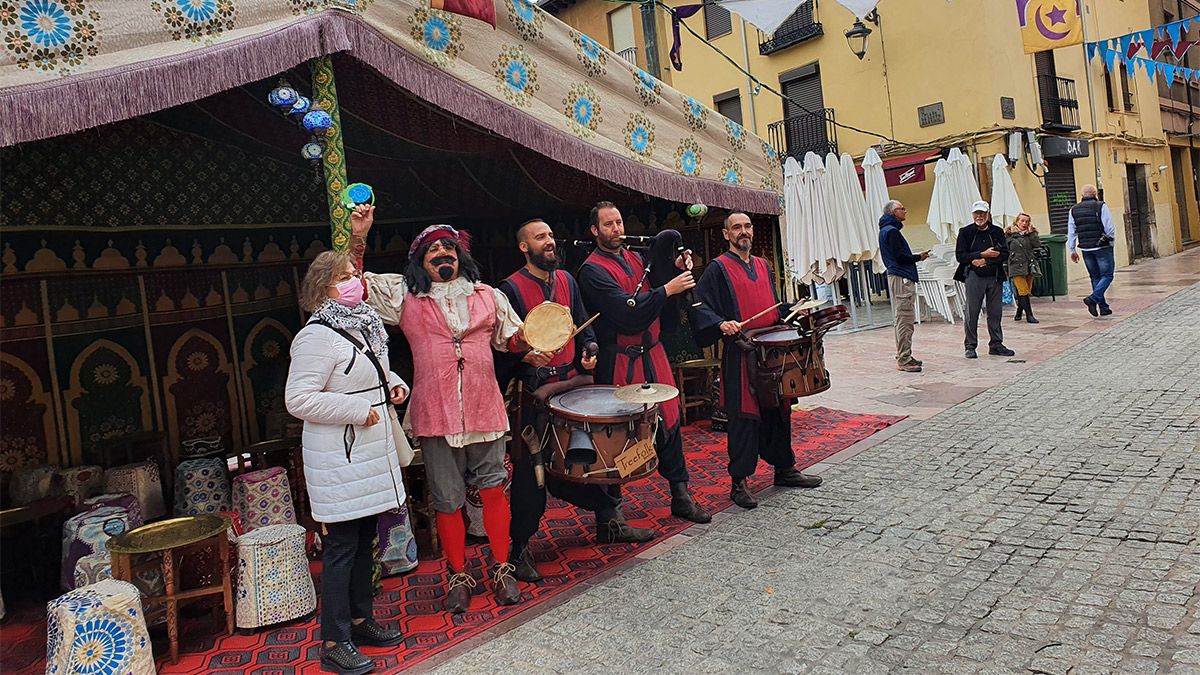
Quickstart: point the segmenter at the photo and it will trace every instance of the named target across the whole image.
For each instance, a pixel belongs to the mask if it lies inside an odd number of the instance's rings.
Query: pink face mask
[[[354,307],[362,302],[364,295],[364,290],[362,280],[356,277],[352,277],[334,286],[338,292],[337,302],[348,307]]]

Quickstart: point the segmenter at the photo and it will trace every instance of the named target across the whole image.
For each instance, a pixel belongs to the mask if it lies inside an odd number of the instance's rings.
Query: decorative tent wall
[[[86,464],[100,439],[143,430],[166,430],[174,444],[190,435],[219,434],[233,447],[269,437],[279,412],[289,339],[301,324],[294,293],[308,260],[331,244],[322,179],[297,152],[307,136],[264,102],[279,73],[304,91],[312,87],[305,59],[333,53],[349,177],[376,186],[381,223],[370,245],[375,269],[400,269],[406,236],[432,221],[469,222],[491,267],[510,270],[519,263],[507,237],[513,224],[533,215],[576,214],[601,197],[627,204],[643,219],[678,226],[662,205],[697,201],[764,214],[778,213],[780,176],[775,151],[735,123],[661,83],[522,0],[504,0],[497,29],[411,1],[360,3],[355,12],[307,2],[234,1],[216,4],[212,14],[164,14],[154,5],[116,0],[83,0],[61,8],[68,20],[60,44],[39,61],[0,45],[0,118],[17,121],[0,129],[0,301],[0,404],[4,405],[0,472],[27,463]]]

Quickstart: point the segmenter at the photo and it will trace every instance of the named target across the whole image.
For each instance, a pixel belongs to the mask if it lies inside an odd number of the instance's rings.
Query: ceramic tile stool
[[[121,674],[154,675],[155,668],[151,645],[143,615],[140,591],[130,583],[109,579],[74,590],[47,604],[47,675]]]
[[[377,529],[379,540],[379,551],[378,558],[383,576],[390,576],[410,571],[418,566],[417,543],[412,530],[407,507],[403,507],[378,514]]]
[[[289,483],[285,469],[281,467],[272,467],[239,475],[233,479],[233,508],[241,515],[243,524],[248,533],[262,527],[280,524],[296,524],[296,520]]]
[[[175,511],[178,516],[210,514],[231,510],[231,487],[224,459],[219,457],[183,460],[178,466],[175,473],[176,478],[175,493]]]
[[[128,493],[106,493],[84,499],[79,510],[87,510],[99,506],[116,506],[126,509],[129,514],[129,521],[130,529],[135,529],[144,525],[145,520],[141,509],[141,505],[136,496]]]
[[[225,617],[226,635],[233,634],[233,603],[232,580],[229,564],[230,546],[227,534],[228,521],[215,515],[204,515],[171,519],[150,524],[115,537],[109,541],[107,548],[112,557],[113,578],[128,581],[137,579],[150,570],[160,569],[164,584],[164,592],[160,595],[148,595],[145,600],[148,606],[156,610],[161,606],[165,609],[171,662],[178,663],[179,623],[179,605],[203,601],[214,596],[220,598]],[[212,566],[212,572],[206,576],[207,584],[194,588],[181,589],[178,572],[182,562],[194,557],[204,557]]]
[[[75,588],[79,588],[112,578],[112,567],[110,554],[106,551],[81,557],[76,565],[74,574]],[[132,583],[146,596],[158,596],[163,594],[165,589],[161,571],[155,568],[149,568],[138,575]],[[145,606],[147,625],[152,626],[165,623],[166,619],[165,607],[160,606],[156,608]]]
[[[115,506],[99,506],[75,515],[66,521],[63,527],[63,537],[61,579],[61,587],[65,592],[74,588],[75,570],[78,560],[88,555],[105,552],[108,539],[131,529],[127,509]]]
[[[148,521],[166,515],[162,486],[158,466],[150,460],[107,469],[105,476],[105,493],[129,493],[136,496],[142,508],[142,514]]]
[[[81,505],[84,499],[91,497],[99,493],[103,486],[104,470],[98,466],[82,466],[58,470],[64,494],[73,500],[76,506]]]
[[[312,612],[316,607],[316,593],[305,552],[305,528],[294,524],[262,526],[238,538],[237,546],[239,559],[236,610],[236,625],[240,628],[256,628],[295,619]]]
[[[49,496],[53,493],[57,471],[54,467],[43,465],[19,467],[12,475],[9,491],[13,506],[22,506]]]
[[[185,460],[191,459],[215,457],[219,456],[223,458],[224,454],[224,446],[220,436],[207,437],[188,439],[181,441],[180,457]]]

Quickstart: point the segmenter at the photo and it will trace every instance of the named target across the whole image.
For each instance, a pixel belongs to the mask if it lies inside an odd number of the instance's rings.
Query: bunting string
[[[1200,81],[1200,70],[1180,65],[1188,51],[1200,41],[1186,39],[1188,31],[1193,23],[1200,25],[1200,17],[1192,17],[1168,23],[1155,27],[1085,44],[1088,59],[1099,59],[1111,73],[1115,71],[1119,61],[1131,74],[1141,70],[1153,81],[1159,75],[1171,84],[1179,80],[1186,82]],[[1157,59],[1168,51],[1177,63],[1170,63]],[[1138,55],[1143,49],[1148,58]]]

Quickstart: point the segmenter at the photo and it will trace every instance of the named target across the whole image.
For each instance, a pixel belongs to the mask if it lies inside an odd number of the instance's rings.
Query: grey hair
[[[350,251],[325,251],[316,256],[310,265],[300,285],[299,296],[300,307],[305,311],[311,313],[327,299],[327,289],[334,276],[345,267],[346,263],[352,263],[354,259]]]
[[[1095,185],[1087,184],[1082,187],[1081,192],[1082,197],[1097,197],[1098,193],[1097,189]]]
[[[883,213],[887,215],[892,215],[897,208],[901,206],[901,202],[897,200],[890,200],[884,204],[883,209]]]

